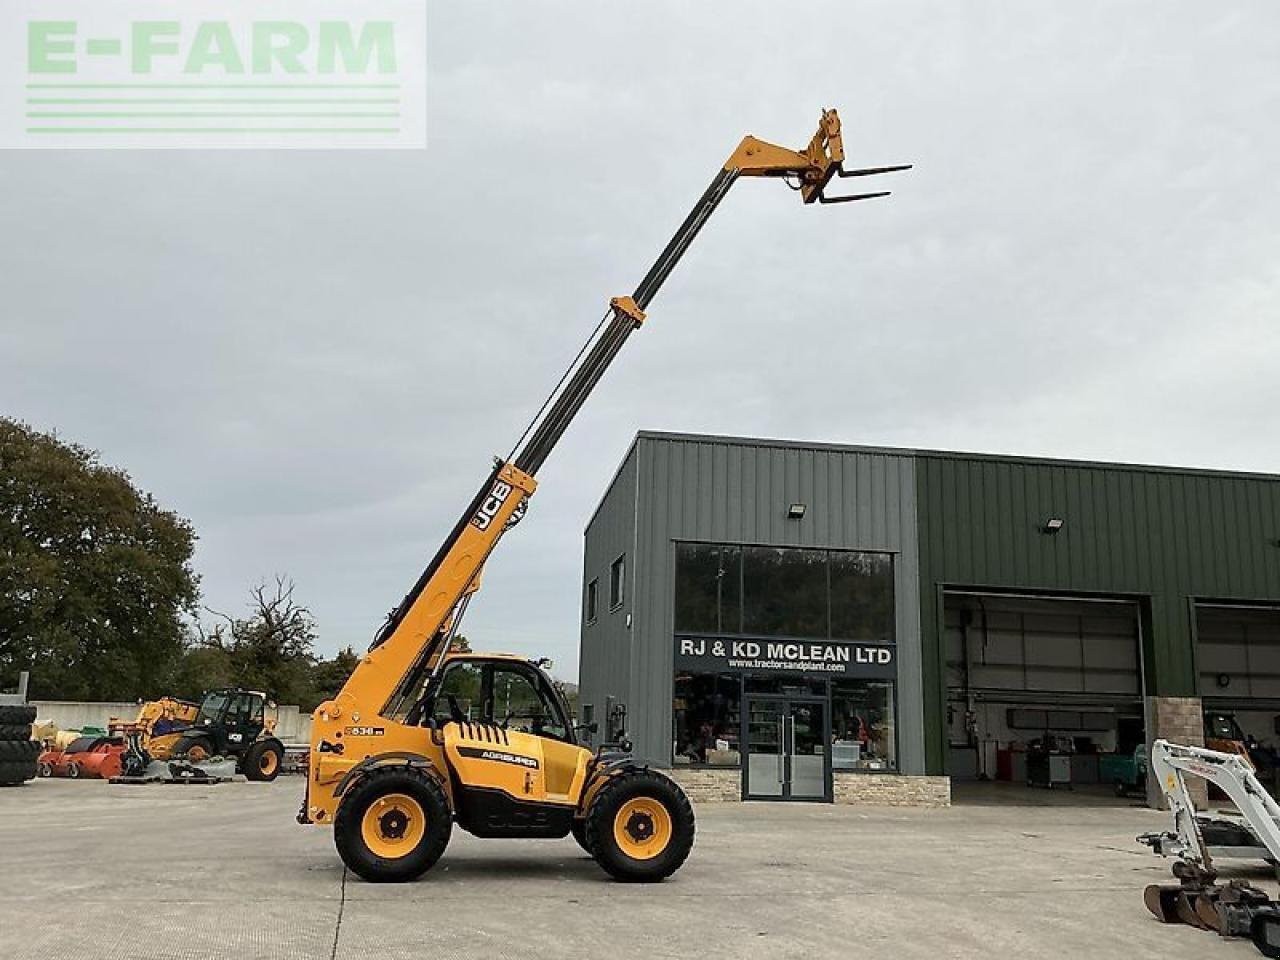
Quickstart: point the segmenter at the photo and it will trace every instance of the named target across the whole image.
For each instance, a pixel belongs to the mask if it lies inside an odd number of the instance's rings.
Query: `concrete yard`
[[[793,804],[701,805],[697,845],[685,868],[661,886],[630,886],[611,883],[572,841],[479,841],[457,830],[441,864],[417,884],[374,886],[345,875],[327,829],[296,826],[302,781],[284,777],[273,784],[234,783],[215,786],[114,786],[101,782],[42,781],[0,792],[0,956],[12,960],[339,958],[608,958],[790,958],[1087,957],[1242,958],[1259,956],[1251,943],[1223,941],[1192,928],[1160,926],[1142,907],[1143,885],[1167,877],[1167,866],[1133,841],[1138,832],[1165,828],[1165,814],[1106,802],[1081,808],[1028,794],[1039,806],[964,804],[945,810],[882,809]],[[1269,871],[1260,865],[1240,872],[1275,892]]]

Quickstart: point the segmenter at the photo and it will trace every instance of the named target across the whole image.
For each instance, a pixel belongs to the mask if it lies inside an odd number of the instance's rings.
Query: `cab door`
[[[224,714],[222,735],[225,739],[225,744],[219,744],[220,748],[231,754],[240,754],[257,739],[264,726],[264,702],[261,696],[241,691],[230,698]]]
[[[573,729],[544,677],[532,668],[519,662],[497,662],[490,666],[491,675],[486,686],[485,714],[488,721],[507,731],[509,735],[525,734],[539,738],[543,760],[546,799],[553,802],[565,802],[575,799],[575,778],[579,773],[584,751],[575,744]]]

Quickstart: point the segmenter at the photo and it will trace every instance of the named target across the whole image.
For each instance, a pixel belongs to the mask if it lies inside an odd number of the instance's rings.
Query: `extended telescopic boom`
[[[441,664],[470,595],[478,588],[482,566],[507,528],[518,520],[537,485],[533,479],[632,332],[644,322],[646,308],[739,176],[783,178],[799,192],[804,203],[836,203],[885,196],[888,191],[830,197],[825,192],[832,178],[865,176],[909,169],[910,165],[845,170],[840,120],[835,110],[826,110],[806,148],[791,150],[748,136],[742,140],[631,295],[613,298],[603,319],[506,460],[500,460],[416,583],[388,618],[371,647],[335,701],[336,705],[385,702],[382,715],[403,717],[411,709],[430,670]]]

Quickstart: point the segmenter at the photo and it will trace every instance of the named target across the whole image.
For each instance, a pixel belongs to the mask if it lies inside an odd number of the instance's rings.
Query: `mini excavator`
[[[670,876],[686,860],[694,841],[694,813],[677,783],[632,759],[624,733],[593,751],[582,744],[564,699],[538,663],[513,656],[458,652],[451,648],[467,606],[479,587],[482,568],[504,534],[520,520],[535,489],[537,473],[631,334],[643,324],[650,302],[740,176],[784,179],[806,204],[842,203],[888,195],[886,191],[829,197],[827,188],[835,178],[860,177],[909,169],[909,165],[846,170],[840,118],[827,109],[807,146],[795,151],[748,136],[741,141],[633,293],[615,299],[509,455],[499,460],[411,590],[392,612],[341,691],[314,711],[306,795],[297,819],[302,824],[331,825],[339,854],[350,871],[371,882],[408,881],[421,876],[443,855],[454,824],[477,837],[573,837],[609,875],[620,881],[655,882]]]

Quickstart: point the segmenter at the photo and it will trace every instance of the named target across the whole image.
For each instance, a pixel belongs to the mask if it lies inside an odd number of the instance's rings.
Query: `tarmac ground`
[[[699,805],[697,845],[683,869],[662,885],[626,885],[613,882],[571,840],[478,840],[455,828],[447,853],[434,870],[412,885],[371,885],[345,873],[327,828],[299,826],[292,820],[301,800],[302,780],[289,776],[272,783],[128,786],[50,779],[0,791],[0,955],[8,960],[292,960],[467,958],[608,958],[935,958],[944,957],[1097,958],[1154,956],[1203,960],[1257,957],[1253,944],[1154,921],[1140,902],[1144,885],[1169,879],[1168,865],[1133,840],[1141,832],[1167,829],[1167,814],[1102,798],[980,791],[945,810],[756,803]],[[1276,892],[1272,873],[1265,865],[1240,863],[1223,869]]]

